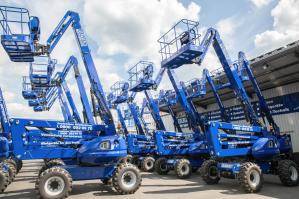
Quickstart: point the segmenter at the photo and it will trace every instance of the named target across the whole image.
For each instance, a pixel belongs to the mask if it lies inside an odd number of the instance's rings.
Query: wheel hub
[[[187,175],[189,172],[189,166],[187,165],[182,165],[181,170],[182,170],[182,174],[185,175]]]
[[[147,164],[147,165],[149,168],[153,167],[153,165],[152,161],[148,161]]]
[[[59,195],[64,189],[65,185],[65,184],[64,180],[60,177],[59,176],[55,176],[50,178],[46,181],[45,186],[45,191],[48,195],[53,196]]]
[[[298,179],[298,171],[297,170],[294,166],[290,166],[289,170],[290,174],[290,177],[292,181],[297,181]]]
[[[131,171],[129,171],[125,172],[122,176],[122,180],[121,180],[123,185],[127,188],[131,188],[132,187],[136,184],[137,180],[137,177],[135,173]]]
[[[218,177],[218,168],[215,166],[211,166],[209,170],[209,174],[212,179],[214,179]]]
[[[260,181],[260,175],[258,171],[254,170],[252,170],[249,175],[249,184],[253,187],[257,187],[259,185]]]

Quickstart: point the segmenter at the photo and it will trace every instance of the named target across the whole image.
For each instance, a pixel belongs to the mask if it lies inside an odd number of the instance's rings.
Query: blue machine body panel
[[[128,134],[127,137],[128,149],[128,153],[134,155],[155,155],[156,153],[156,146],[155,141],[152,136],[144,135],[132,134]]]

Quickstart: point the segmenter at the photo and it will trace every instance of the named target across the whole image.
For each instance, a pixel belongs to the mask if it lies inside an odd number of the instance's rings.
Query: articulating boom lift
[[[146,61],[142,60],[129,69],[128,74],[129,72],[129,81],[131,86],[130,90],[133,92],[141,92],[143,91],[146,97],[146,101],[143,102],[143,107],[147,106],[152,117],[156,125],[156,129],[159,130],[166,131],[165,126],[161,117],[159,107],[158,101],[153,98],[150,90],[157,89],[162,79],[165,69],[161,69],[158,73],[155,79],[153,79],[153,70],[154,66],[153,62]],[[148,171],[153,171],[154,167],[155,159],[157,158],[156,149],[155,142],[153,134],[146,137],[147,141],[145,143],[152,147],[150,153],[144,154],[139,160],[142,169]],[[144,137],[140,136],[131,135],[129,139],[132,143],[137,142],[135,143],[140,143]]]
[[[205,159],[209,156],[206,142],[204,136],[200,129],[202,129],[204,125],[204,119],[197,111],[195,107],[190,99],[188,99],[187,93],[185,87],[181,82],[179,82],[173,70],[167,68],[167,73],[174,88],[176,97],[178,101],[182,106],[185,112],[191,128],[193,133],[172,132],[164,131],[155,131],[155,138],[157,145],[157,149],[158,153],[161,157],[156,161],[155,169],[158,174],[165,175],[172,169],[176,172],[176,175],[180,178],[187,178],[191,176],[192,171],[196,171],[201,165]]]
[[[187,20],[182,20],[160,38],[162,61],[162,67],[166,67],[170,70],[186,64],[201,64],[210,46],[212,45],[223,68],[224,73],[229,82],[215,87],[219,90],[226,87],[232,89],[236,97],[240,102],[243,107],[246,118],[251,125],[237,125],[228,122],[210,121],[205,123],[205,131],[210,153],[212,159],[205,161],[202,166],[202,176],[205,182],[209,184],[217,184],[221,177],[237,178],[244,189],[248,192],[256,192],[260,190],[262,186],[262,173],[269,174],[278,174],[281,180],[284,185],[293,186],[298,184],[298,168],[296,164],[289,159],[289,155],[292,151],[289,135],[282,135],[274,121],[251,70],[248,62],[245,58],[243,53],[239,53],[239,63],[231,61],[218,32],[214,28],[209,28],[202,41],[199,41],[199,35],[197,29],[198,23]],[[267,129],[267,124],[260,121],[258,115],[254,110],[244,87],[240,72],[241,67],[245,68],[249,79],[258,97],[262,112],[262,116],[265,116],[271,126]],[[167,41],[167,36],[174,31],[176,36]],[[182,25],[186,28],[181,29],[177,27]],[[184,30],[179,33],[178,30]]]
[[[13,150],[13,154],[17,157],[23,160],[28,159],[54,159],[71,160],[65,165],[56,165],[47,169],[41,173],[36,183],[37,192],[43,198],[58,198],[67,197],[71,191],[72,185],[72,180],[80,180],[99,179],[103,180],[112,179],[113,185],[117,192],[124,194],[134,193],[139,187],[141,183],[141,177],[137,168],[129,163],[123,163],[119,164],[127,154],[126,142],[122,137],[117,135],[112,116],[96,69],[92,58],[85,34],[81,27],[80,20],[78,13],[70,11],[67,12],[48,39],[46,45],[39,44],[39,21],[37,17],[30,17],[28,10],[23,8],[19,8],[0,6],[1,17],[0,22],[3,32],[1,36],[1,43],[12,61],[17,62],[33,62],[36,56],[45,55],[49,56],[62,37],[66,30],[70,27],[73,29],[93,93],[96,99],[98,108],[97,111],[104,124],[77,123],[54,121],[13,118],[10,119]],[[19,32],[16,33],[11,30],[11,22],[20,27]],[[12,19],[10,14],[19,15],[19,19]],[[25,28],[29,31],[25,33],[23,28]]]
[[[110,94],[111,103],[115,106],[127,102],[132,117],[136,126],[137,134],[130,133],[126,134],[128,150],[128,152],[132,157],[132,162],[140,167],[144,171],[152,171],[155,159],[152,157],[155,152],[155,145],[151,135],[148,135],[147,127],[142,117],[141,111],[139,111],[137,106],[133,101],[136,95],[136,92],[131,92],[131,95],[129,97],[129,84],[126,82],[116,82],[111,88],[112,92]],[[122,119],[123,117],[118,108],[118,114],[120,122],[123,123]]]
[[[155,80],[152,80],[153,70],[153,62],[141,61],[129,70],[129,79],[131,83],[131,91],[137,92],[144,91],[147,99],[152,116],[156,124],[157,129],[154,133],[153,139],[155,140],[157,149],[157,154],[159,157],[155,165],[155,170],[160,174],[167,174],[169,170],[174,169],[178,177],[182,178],[186,178],[190,176],[192,169],[195,170],[200,167],[203,160],[198,161],[198,158],[190,160],[182,157],[187,156],[191,153],[202,153],[202,146],[204,149],[204,154],[209,154],[206,148],[201,145],[204,143],[195,141],[193,134],[188,134],[173,132],[166,131],[164,124],[160,115],[158,100],[154,100],[149,91],[151,89],[156,89],[161,81],[166,68],[161,68]],[[192,119],[192,114],[198,114],[188,109]],[[189,102],[187,102],[185,106],[189,106]],[[197,117],[194,116],[194,122]]]
[[[165,69],[161,69],[154,80],[152,79],[153,77],[153,68],[154,66],[152,62],[144,61],[140,61],[128,71],[129,75],[129,81],[131,85],[131,89],[129,89],[133,92],[139,92],[143,91],[145,95],[147,100],[147,104],[153,119],[154,120],[156,125],[156,129],[161,130],[165,130],[165,126],[160,115],[160,111],[159,109],[158,102],[154,99],[153,98],[151,92],[150,94],[150,90],[155,89],[158,87],[162,79]]]

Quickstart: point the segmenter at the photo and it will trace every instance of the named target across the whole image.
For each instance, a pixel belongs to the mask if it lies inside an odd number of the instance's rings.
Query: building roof
[[[261,90],[265,90],[285,85],[296,82],[299,82],[299,40],[279,48],[267,53],[261,55],[255,58],[250,60],[252,69],[261,89]],[[207,93],[204,97],[195,99],[193,101],[196,106],[206,107],[207,105],[215,103],[215,99],[209,86],[207,88]],[[219,91],[222,100],[228,100],[234,98],[234,95],[231,89],[226,88]],[[249,82],[245,82],[245,87],[249,94],[253,93],[252,87]],[[181,111],[182,109],[179,104],[174,107],[174,111]],[[166,108],[161,107],[161,111],[167,111]],[[221,77],[225,80],[226,77],[224,73]]]

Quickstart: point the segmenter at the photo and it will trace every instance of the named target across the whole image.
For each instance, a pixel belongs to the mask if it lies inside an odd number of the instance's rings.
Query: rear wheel
[[[241,167],[238,177],[239,182],[244,190],[249,193],[255,193],[261,190],[263,183],[263,177],[262,172],[260,168],[257,164],[250,162],[246,162],[241,165]]]
[[[167,175],[170,170],[169,169],[167,163],[167,159],[165,158],[158,158],[155,162],[155,163],[154,167],[156,172],[160,175]]]
[[[290,160],[282,160],[278,162],[278,174],[281,181],[283,185],[288,186],[297,186],[299,183],[299,174],[298,167],[296,163]]]
[[[128,194],[132,194],[136,192],[139,188],[141,184],[142,179],[140,173],[140,172],[137,167],[129,163],[121,163],[116,169],[112,178],[112,182],[113,186],[117,192],[123,195]]]
[[[60,167],[56,166],[48,169],[43,172],[38,179],[37,179],[35,188],[39,197],[45,199],[62,199],[68,197],[72,189],[72,179],[70,174],[64,169]]]
[[[192,168],[189,160],[185,159],[181,159],[177,161],[174,167],[175,172],[178,178],[183,179],[189,178],[190,177],[192,172]]]
[[[217,165],[217,161],[213,160],[205,160],[202,165],[200,171],[201,169],[201,174],[202,178],[206,183],[210,185],[214,184],[218,184],[219,180],[220,180],[220,176],[219,171]]]
[[[152,157],[146,157],[142,159],[141,164],[141,170],[147,172],[152,172],[154,169],[155,159]]]

